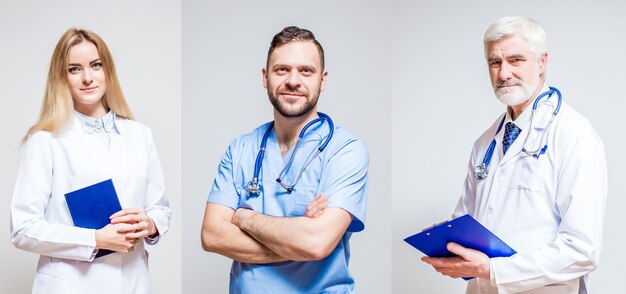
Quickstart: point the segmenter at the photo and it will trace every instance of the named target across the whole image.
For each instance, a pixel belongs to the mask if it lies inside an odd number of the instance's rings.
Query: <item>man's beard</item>
[[[521,104],[525,102],[531,98],[532,92],[537,85],[528,85],[522,81],[518,79],[513,79],[508,81],[503,81],[499,80],[496,85],[494,92],[499,101],[508,106],[516,106]],[[512,87],[499,88],[504,85],[507,86],[514,86]]]
[[[318,101],[318,100],[320,94],[319,90],[314,96],[305,96],[306,98],[304,103],[300,108],[294,109],[285,103],[281,103],[278,98],[279,93],[273,93],[268,90],[269,99],[273,106],[276,111],[280,114],[285,117],[292,118],[301,117],[306,115],[314,109]]]

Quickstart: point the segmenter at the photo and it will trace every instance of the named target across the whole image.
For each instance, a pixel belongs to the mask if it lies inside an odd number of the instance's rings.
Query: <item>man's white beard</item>
[[[499,101],[508,106],[516,106],[521,104],[532,98],[532,89],[536,89],[536,85],[526,85],[523,81],[515,79],[517,80],[511,80],[504,82],[499,81],[498,84],[494,90],[494,92]],[[512,87],[499,88],[501,84],[516,85]]]

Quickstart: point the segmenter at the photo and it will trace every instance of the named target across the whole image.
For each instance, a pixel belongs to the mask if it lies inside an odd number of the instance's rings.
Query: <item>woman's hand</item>
[[[119,252],[125,253],[132,252],[135,245],[139,239],[137,238],[128,238],[126,234],[119,231],[124,231],[125,227],[130,225],[127,224],[110,224],[100,229],[96,230],[95,237],[96,235],[96,249],[106,249],[114,251]]]
[[[111,224],[128,224],[125,226],[121,227],[119,233],[125,233],[127,238],[139,238],[153,236],[158,232],[153,220],[146,214],[144,208],[126,208],[110,216]]]

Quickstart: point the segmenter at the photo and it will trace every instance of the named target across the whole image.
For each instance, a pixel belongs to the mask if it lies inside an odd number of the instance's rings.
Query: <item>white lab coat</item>
[[[522,152],[522,146],[529,133],[530,126],[522,126],[522,131],[503,157],[502,141],[504,129],[496,136],[497,146],[491,161],[488,177],[480,182],[473,177],[474,167],[480,164],[500,122],[501,116],[474,144],[461,198],[454,213],[454,217],[469,213],[519,253],[507,258],[492,258],[490,263],[496,286],[492,288],[490,280],[474,279],[468,283],[467,293],[589,293],[589,273],[597,267],[601,250],[604,212],[607,194],[607,169],[603,143],[588,120],[564,103],[544,137],[548,147],[546,153],[536,159]],[[538,110],[534,124],[539,127],[531,131],[528,146],[539,146],[529,142],[538,140],[549,119],[549,114]]]
[[[75,116],[67,130],[58,135],[43,131],[33,134],[25,145],[14,191],[11,207],[11,240],[16,247],[40,255],[33,286],[32,293],[109,293],[113,294],[128,293],[150,293],[150,284],[148,272],[148,255],[144,248],[144,242],[137,242],[132,253],[115,253],[94,259],[95,230],[74,227],[63,194],[112,178],[122,208],[144,207],[149,217],[153,219],[161,235],[168,230],[170,211],[168,201],[165,195],[162,172],[150,129],[137,122],[118,118],[115,123],[119,133],[111,132],[109,151],[97,134],[87,134],[83,127],[83,121]],[[154,239],[144,239],[148,244],[157,243],[158,237]]]

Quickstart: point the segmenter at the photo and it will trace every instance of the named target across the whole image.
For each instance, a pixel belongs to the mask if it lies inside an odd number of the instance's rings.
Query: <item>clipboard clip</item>
[[[438,226],[446,223],[450,221],[451,220],[445,220],[439,223],[436,223],[430,226],[423,229],[422,228],[422,232]]]

